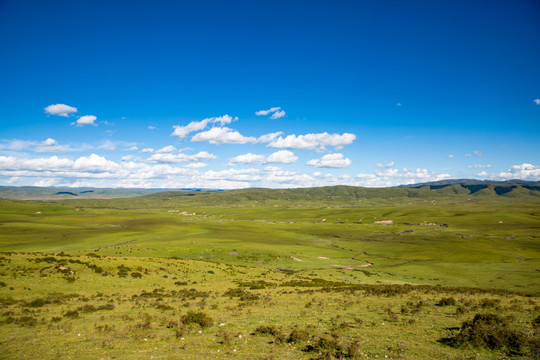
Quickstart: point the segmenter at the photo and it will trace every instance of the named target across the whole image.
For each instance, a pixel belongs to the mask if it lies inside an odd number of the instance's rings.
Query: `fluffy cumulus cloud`
[[[516,165],[512,166],[509,170],[505,171],[495,174],[491,175],[485,174],[482,176],[489,177],[504,180],[519,179],[533,181],[540,181],[540,166],[527,163],[524,163],[520,165]]]
[[[269,143],[271,142],[279,136],[283,134],[283,132],[279,131],[281,132],[277,132],[261,135],[257,140],[258,143]]]
[[[325,132],[323,133],[318,133],[302,135],[289,135],[285,137],[280,136],[272,140],[268,145],[269,147],[276,148],[303,149],[307,149],[309,150],[325,148],[327,146],[332,146],[338,149],[342,148],[343,146],[351,144],[356,139],[356,135],[350,133],[336,134],[330,134]]]
[[[254,154],[250,153],[246,153],[248,154],[239,155],[229,160],[229,165],[234,165],[239,163],[246,164],[262,164],[266,163],[267,158],[263,155]]]
[[[208,123],[208,119],[205,119],[201,121],[193,121],[188,124],[189,125],[184,126],[180,126],[176,125],[172,127],[176,130],[174,130],[171,136],[175,136],[182,140],[186,137],[189,133],[205,129]]]
[[[271,155],[267,156],[249,153],[237,156],[229,160],[229,165],[233,166],[240,163],[243,164],[255,165],[260,164],[277,163],[290,164],[296,162],[298,158],[293,152],[286,150],[283,150],[272,153]]]
[[[227,127],[214,127],[207,131],[201,132],[194,135],[191,140],[193,142],[202,142],[207,141],[211,144],[217,145],[228,144],[239,144],[254,143],[258,140],[254,137],[247,137],[234,130]]]
[[[73,107],[63,104],[54,104],[46,107],[44,110],[47,114],[59,116],[67,117],[71,114],[77,112],[77,108]]]
[[[210,124],[216,124],[218,123],[222,126],[229,124],[233,121],[238,120],[238,117],[233,117],[227,114],[219,117],[213,117],[204,119],[200,121],[193,121],[185,126],[173,125],[174,130],[171,136],[177,136],[180,140],[184,140],[190,133],[203,130]]]
[[[176,149],[174,146],[170,145],[169,145],[157,150],[156,151],[157,154],[171,153],[177,150]]]
[[[339,153],[335,153],[331,154],[324,155],[321,159],[314,159],[307,161],[306,165],[318,167],[331,168],[342,168],[347,167],[353,162],[349,158],[345,158],[343,154]]]
[[[227,114],[220,117],[217,117],[206,119],[213,123],[218,123],[222,126],[229,124],[233,121],[237,121],[238,119],[238,117],[233,117]]]
[[[116,162],[108,160],[104,157],[100,156],[96,154],[92,154],[85,157],[81,157],[74,161],[73,170],[82,170],[90,172],[106,172],[118,170],[119,166]]]
[[[540,98],[535,99],[533,100],[536,105],[540,105]]]
[[[96,126],[98,125],[94,123],[97,119],[97,117],[93,115],[87,115],[79,117],[76,122],[77,126],[82,126],[89,125]]]
[[[53,146],[57,145],[57,144],[56,140],[51,138],[48,138],[42,142],[42,145],[47,146]]]

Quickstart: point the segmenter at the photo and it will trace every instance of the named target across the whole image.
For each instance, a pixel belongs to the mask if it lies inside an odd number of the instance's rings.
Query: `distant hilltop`
[[[492,181],[468,179],[454,179],[382,188],[368,188],[342,185],[306,188],[278,189],[248,188],[250,189],[226,190],[188,188],[176,189],[134,189],[112,188],[57,188],[0,186],[0,199],[9,200],[54,200],[77,199],[106,199],[144,197],[164,201],[168,199],[193,198],[189,201],[209,201],[215,203],[226,203],[248,201],[282,200],[289,201],[326,201],[330,199],[339,199],[347,201],[361,199],[424,198],[466,196],[471,195],[485,197],[540,197],[540,182],[535,182],[520,180],[498,181]]]
[[[405,185],[396,186],[401,187],[415,188],[425,186],[453,185],[480,185],[478,184],[487,185],[499,185],[503,184],[512,185],[531,185],[536,186],[540,185],[540,181],[528,181],[517,179],[510,180],[504,181],[482,180],[470,179],[449,179],[445,180]]]

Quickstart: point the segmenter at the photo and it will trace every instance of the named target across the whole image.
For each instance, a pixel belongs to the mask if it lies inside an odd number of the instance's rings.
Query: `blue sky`
[[[64,1],[6,1],[0,1],[0,185],[184,188],[298,187],[332,185],[385,186],[457,178],[540,180],[540,4],[536,1]]]

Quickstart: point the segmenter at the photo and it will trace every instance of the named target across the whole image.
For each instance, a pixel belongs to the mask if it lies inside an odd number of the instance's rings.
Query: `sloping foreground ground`
[[[464,194],[458,196],[361,198],[337,193],[352,190],[336,188],[322,194],[303,194],[292,202],[290,192],[276,198],[263,191],[245,191],[242,199],[224,193],[206,194],[171,193],[131,199],[48,201],[0,201],[0,346],[3,358],[85,358],[186,358],[289,359],[348,358],[463,359],[467,358],[496,359],[514,356],[529,358],[537,357],[540,280],[539,204],[535,197],[487,196]],[[477,319],[486,319],[500,329],[493,332]]]
[[[3,359],[52,359],[61,358],[98,359],[102,358],[159,359],[179,358],[186,359],[305,359],[318,358],[497,359],[513,355],[506,347],[491,349],[447,346],[443,340],[454,335],[463,322],[471,319],[477,314],[498,314],[506,318],[512,330],[520,334],[519,356],[534,358],[534,321],[539,312],[540,300],[534,296],[501,290],[386,284],[352,284],[348,282],[277,270],[268,270],[191,260],[148,258],[102,257],[91,253],[87,255],[2,253],[0,257],[2,283],[0,339]]]

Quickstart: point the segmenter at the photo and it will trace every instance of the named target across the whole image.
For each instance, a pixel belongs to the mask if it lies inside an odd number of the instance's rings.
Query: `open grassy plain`
[[[505,192],[492,186],[472,189],[456,185],[433,189],[367,189],[342,187],[286,190],[249,190],[211,193],[173,192],[128,199],[85,199],[49,201],[0,201],[0,344],[3,358],[130,358],[134,359],[169,358],[304,359],[320,358],[491,359],[510,357],[535,358],[539,355],[540,298],[540,198],[537,190],[517,187]]]

